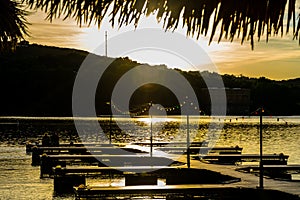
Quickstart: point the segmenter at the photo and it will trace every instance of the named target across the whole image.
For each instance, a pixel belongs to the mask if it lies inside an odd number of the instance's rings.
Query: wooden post
[[[110,125],[109,138],[109,144],[113,143],[112,142],[111,140],[112,130],[112,113],[110,116]]]
[[[105,56],[107,57],[108,56],[107,49],[107,31],[105,31]]]
[[[152,158],[153,154],[153,135],[152,128],[153,130],[152,123],[152,114],[150,117],[151,121],[150,128],[150,155]]]
[[[37,146],[33,146],[35,147],[32,147],[32,161],[31,165],[34,166],[39,166],[41,161],[40,160],[40,155],[39,150]]]
[[[259,164],[260,168],[259,185],[258,189],[262,189],[264,188],[263,179],[264,174],[263,163],[263,140],[262,127],[263,129],[262,124],[262,120],[263,112],[264,112],[263,108],[260,108],[260,136],[260,166]]]
[[[190,167],[190,142],[189,127],[189,115],[187,115],[187,165],[189,169]]]

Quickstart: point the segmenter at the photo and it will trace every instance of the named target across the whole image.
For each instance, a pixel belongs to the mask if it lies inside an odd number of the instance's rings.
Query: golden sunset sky
[[[187,38],[195,41],[208,55],[217,68],[217,72],[224,74],[242,75],[252,77],[259,77],[263,76],[268,78],[277,80],[297,78],[300,77],[300,47],[297,40],[293,40],[293,35],[290,33],[283,36],[272,37],[267,44],[265,40],[265,34],[258,43],[256,38],[254,50],[252,51],[248,40],[242,46],[239,39],[233,42],[223,39],[219,44],[215,41],[208,45],[209,37],[201,37],[198,41],[194,38]],[[125,26],[120,28],[116,27],[112,28],[108,18],[105,18],[99,30],[93,23],[90,27],[85,26],[79,27],[73,19],[61,20],[63,19],[56,19],[51,23],[45,20],[46,14],[40,11],[31,11],[28,21],[32,24],[29,25],[30,37],[27,38],[30,43],[35,43],[44,45],[73,48],[85,50],[91,52],[101,44],[103,44],[106,30],[108,33],[108,40],[127,31],[132,31],[136,29],[133,25]],[[174,68],[180,68],[184,70],[195,70],[185,62],[166,53],[150,51],[143,51],[145,52],[133,53],[126,55],[132,59],[142,63],[157,64],[165,64],[169,67]],[[136,30],[147,28],[154,28],[159,30],[164,34],[172,34],[172,31],[165,32],[162,27],[162,23],[157,23],[155,17],[151,16],[142,18]],[[108,41],[108,57],[117,57],[113,50],[118,48],[118,45],[112,47]],[[185,35],[185,29],[178,26],[175,32]],[[103,52],[99,52],[100,55],[104,55],[104,48]],[[299,0],[296,7],[300,7]],[[219,38],[217,33],[215,39]],[[295,12],[299,13],[299,9]]]

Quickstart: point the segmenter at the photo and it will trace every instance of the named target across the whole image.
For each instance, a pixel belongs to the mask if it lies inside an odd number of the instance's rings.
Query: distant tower
[[[107,58],[107,31],[105,31],[105,55]]]

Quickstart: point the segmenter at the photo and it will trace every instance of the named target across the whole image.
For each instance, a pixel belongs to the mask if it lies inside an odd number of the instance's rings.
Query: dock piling
[[[259,180],[259,184],[258,188],[261,189],[265,188],[264,187],[263,178],[264,171],[263,173],[263,142],[262,127],[263,129],[262,124],[262,118],[264,110],[263,108],[260,108],[260,160],[259,164],[260,168]]]
[[[32,149],[32,161],[31,165],[34,166],[39,166],[41,161],[40,158],[39,150],[38,147],[34,146]]]

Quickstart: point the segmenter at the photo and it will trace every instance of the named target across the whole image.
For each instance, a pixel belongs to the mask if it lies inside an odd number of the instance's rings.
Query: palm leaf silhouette
[[[210,43],[216,34],[219,34],[218,42],[224,38],[232,41],[234,38],[240,38],[242,43],[246,40],[250,40],[252,48],[254,47],[254,38],[256,33],[258,41],[265,32],[267,42],[269,37],[274,35],[283,34],[285,9],[287,8],[288,14],[286,24],[286,31],[289,31],[290,23],[292,22],[294,38],[298,38],[300,26],[299,16],[297,24],[295,10],[296,0],[22,0],[27,4],[34,9],[41,9],[47,13],[47,19],[51,21],[54,18],[62,17],[65,18],[73,18],[77,21],[79,25],[86,24],[90,25],[94,21],[100,28],[102,20],[106,16],[110,16],[110,21],[113,27],[116,24],[120,27],[124,25],[133,24],[137,26],[141,16],[155,15],[158,21],[162,21],[164,30],[174,30],[178,28],[179,24],[186,28],[188,36],[210,35]],[[22,33],[25,33],[26,24],[24,18],[24,11],[17,8],[17,4],[11,0],[1,0],[1,4],[4,4],[7,8],[10,5],[15,8],[9,10],[10,13],[15,13],[15,19],[11,19],[6,23],[13,24],[11,21],[16,22],[15,29],[8,29],[4,31],[9,32],[12,38],[7,38],[12,40],[16,38],[22,37]],[[1,34],[2,42],[4,45],[6,34],[2,29]],[[110,6],[112,7],[112,12],[108,12]]]
[[[25,18],[27,14],[27,12],[23,10],[21,4],[15,1],[11,0],[0,0],[0,52],[8,52],[13,51],[18,41],[23,39],[23,36],[28,34],[27,28],[27,24],[28,24]]]
[[[131,23],[137,26],[141,16],[146,15],[155,14],[158,21],[162,20],[164,29],[169,30],[177,29],[180,22],[187,28],[186,35],[197,36],[210,34],[210,43],[219,29],[219,41],[223,38],[227,38],[232,41],[235,37],[241,37],[242,42],[250,39],[252,48],[254,47],[254,35],[257,33],[258,41],[266,30],[266,40],[272,35],[283,34],[285,8],[288,7],[287,28],[288,32],[291,20],[293,27],[293,33],[298,36],[300,23],[296,26],[295,8],[296,0],[167,0],[163,1],[159,0],[67,0],[23,0],[34,8],[41,8],[47,12],[49,20],[62,15],[66,18],[71,17],[75,18],[80,25],[83,23],[89,24],[94,21],[100,26],[104,16],[108,15],[107,11],[109,6],[114,7],[109,15],[111,16],[110,22],[114,26],[116,22],[120,26],[127,25]]]

